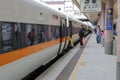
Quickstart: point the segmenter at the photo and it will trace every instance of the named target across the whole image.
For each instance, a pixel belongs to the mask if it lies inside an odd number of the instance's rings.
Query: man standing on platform
[[[81,25],[81,28],[79,32],[80,42],[80,47],[83,47],[83,39],[85,31],[83,25]]]
[[[101,30],[99,24],[97,27],[96,39],[97,43],[100,43],[101,38],[100,34]]]

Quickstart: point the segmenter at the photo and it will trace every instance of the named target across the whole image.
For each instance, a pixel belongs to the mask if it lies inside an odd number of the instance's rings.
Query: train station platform
[[[80,48],[80,46],[79,44],[77,45],[71,50],[66,54],[59,60],[48,69],[41,75],[37,78],[35,79],[38,80],[116,80],[116,56],[112,55],[110,55],[104,54],[104,48],[101,44],[97,44],[95,38],[95,34],[92,34],[90,37],[90,38],[86,44],[84,48]]]

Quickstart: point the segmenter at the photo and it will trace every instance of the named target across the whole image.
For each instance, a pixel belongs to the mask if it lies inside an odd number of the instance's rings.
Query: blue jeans
[[[100,43],[101,41],[101,36],[99,35],[97,35],[96,39],[97,43]]]

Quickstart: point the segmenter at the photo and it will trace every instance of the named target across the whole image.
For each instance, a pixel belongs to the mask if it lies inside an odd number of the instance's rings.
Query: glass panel
[[[59,27],[54,26],[50,29],[52,29],[52,39],[58,39],[60,37],[59,34]]]
[[[27,35],[27,31],[26,24],[22,23],[20,24],[21,36],[21,44],[22,42],[21,47],[25,47],[28,46],[27,42],[28,44]]]
[[[38,43],[39,43],[43,42],[43,38],[42,29],[42,25],[37,25],[37,33]]]
[[[62,30],[61,37],[65,37],[65,27],[63,23]]]
[[[42,26],[42,31],[41,32],[43,37],[42,38],[43,42],[47,41],[48,39],[47,38],[47,34],[48,30],[46,26]]]
[[[46,25],[44,26],[45,30],[45,41],[48,41],[49,39],[49,35],[47,35],[52,33],[49,33],[48,25],[47,27]]]
[[[15,23],[14,26],[14,45],[15,49],[18,49],[22,47],[22,38],[23,40],[22,35],[21,27],[19,23]]]
[[[2,43],[3,51],[6,51],[4,52],[8,51],[13,50],[13,44],[14,36],[13,38],[14,34],[14,24],[12,23],[8,23],[4,22],[4,24],[3,22],[1,26],[2,30]]]
[[[0,23],[0,53],[2,53],[2,33],[1,22]]]
[[[33,24],[17,23],[4,22],[0,22],[0,53],[1,53],[9,51],[14,50],[21,48],[26,47],[30,45],[32,45],[43,42],[50,40],[51,40],[51,26],[49,26]],[[59,28],[57,27],[56,26],[54,34],[55,38],[58,38],[59,36]]]
[[[29,45],[33,45],[35,41],[35,27],[32,27],[34,26],[30,24],[26,24],[27,32],[28,38],[27,36],[28,41],[27,44]]]

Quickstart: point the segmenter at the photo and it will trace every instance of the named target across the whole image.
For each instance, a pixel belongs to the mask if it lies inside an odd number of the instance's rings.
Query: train
[[[68,38],[69,36],[72,40],[74,44],[75,43],[79,41],[79,35],[78,35],[81,25],[83,25],[86,27],[91,27],[89,26],[84,24],[80,21],[72,17],[51,8],[45,4],[41,2],[37,2],[36,0],[0,0],[0,80],[20,80],[27,75],[39,67],[46,64],[47,63],[56,57],[60,55],[63,51],[67,49],[71,46]],[[29,33],[32,32],[31,34]]]

